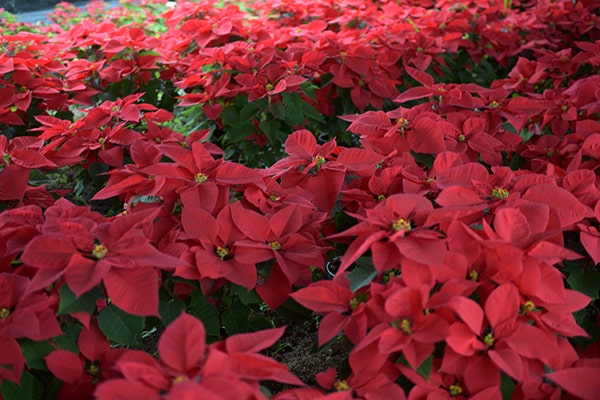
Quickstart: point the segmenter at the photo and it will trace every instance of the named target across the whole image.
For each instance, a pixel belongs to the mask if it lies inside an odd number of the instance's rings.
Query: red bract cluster
[[[600,391],[600,180],[600,2],[593,0],[448,2],[444,1],[266,1],[253,4],[180,1],[168,6],[159,1],[146,0],[108,9],[94,1],[85,12],[64,3],[51,14],[52,24],[23,25],[4,13],[0,42],[0,248],[0,386],[1,398],[202,399],[460,399],[595,399]],[[313,371],[312,387],[267,355],[286,329],[255,316],[285,310],[318,322],[318,348],[338,343],[348,352],[340,364]],[[286,385],[271,394],[264,380]]]

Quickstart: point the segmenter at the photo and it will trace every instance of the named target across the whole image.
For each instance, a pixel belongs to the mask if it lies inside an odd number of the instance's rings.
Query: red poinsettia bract
[[[272,345],[283,333],[283,328],[233,336],[223,341],[207,346],[205,342],[205,330],[203,324],[193,316],[183,313],[168,326],[159,340],[158,347],[159,360],[142,351],[128,351],[119,358],[114,367],[121,377],[108,380],[100,384],[94,394],[98,400],[141,399],[165,399],[198,398],[215,400],[220,399],[262,399],[263,395],[258,384],[261,380],[271,380],[294,385],[304,385],[301,381],[289,372],[285,366],[265,356],[255,353]]]

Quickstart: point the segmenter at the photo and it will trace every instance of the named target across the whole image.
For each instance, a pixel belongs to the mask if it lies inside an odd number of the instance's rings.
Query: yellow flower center
[[[94,363],[92,363],[87,370],[88,373],[93,376],[97,375],[100,371],[100,367],[96,364]]]
[[[412,334],[411,323],[407,319],[403,319],[400,324],[400,328],[401,330],[409,335]]]
[[[355,309],[362,303],[366,301],[365,295],[360,294],[356,294],[354,298],[352,298],[349,302],[349,306],[350,310],[354,310]]]
[[[468,274],[469,279],[473,281],[477,281],[479,277],[479,273],[475,270],[473,268]]]
[[[489,104],[489,106],[491,109],[495,109],[499,107],[501,105],[496,101],[495,100],[493,101]]]
[[[336,380],[334,384],[334,387],[336,391],[345,391],[350,389],[350,388],[346,380]]]
[[[173,379],[173,383],[175,383],[175,384],[183,382],[188,381],[188,377],[184,375],[179,375]]]
[[[205,182],[208,178],[206,175],[201,172],[198,172],[194,177],[195,181],[201,184]]]
[[[103,244],[98,244],[97,246],[96,244],[92,252],[93,256],[97,258],[98,259],[102,259],[107,254],[108,250]]]
[[[320,169],[322,165],[323,164],[324,164],[326,160],[325,159],[323,156],[318,155],[314,157],[313,160],[316,164],[317,169]]]
[[[404,332],[409,335],[413,334],[412,333],[412,328],[411,323],[408,319],[404,319],[400,321],[396,321],[392,323],[392,326]]]
[[[4,307],[0,309],[0,319],[7,319],[10,315],[10,310],[8,308]]]
[[[406,233],[410,231],[411,229],[411,225],[409,221],[403,218],[400,218],[392,222],[392,226],[395,231],[400,231],[402,230],[406,232]]]
[[[522,307],[522,313],[525,314],[530,312],[535,311],[536,307],[535,303],[529,300],[525,302]]]
[[[273,241],[271,242],[267,242],[267,243],[274,251],[280,250],[281,246],[281,243],[277,241]]]
[[[218,255],[221,260],[224,260],[225,258],[229,253],[229,251],[227,247],[217,246],[217,248],[215,250],[216,254]]]
[[[466,136],[463,134],[459,134],[458,139],[459,142],[462,142],[466,140]]]
[[[495,340],[492,333],[489,333],[485,335],[484,340],[484,344],[487,346],[485,347],[490,347],[494,344]]]
[[[499,187],[494,187],[492,191],[492,196],[500,200],[506,199],[509,195],[508,189],[507,191],[506,189]]]
[[[451,396],[456,396],[462,394],[463,391],[461,386],[458,384],[453,384],[448,389]]]
[[[402,127],[406,127],[407,126],[409,122],[406,118],[402,117],[401,117],[396,121],[397,125],[398,125]]]
[[[385,195],[381,194],[377,196],[377,200],[380,202],[385,200],[386,196],[385,198]]]

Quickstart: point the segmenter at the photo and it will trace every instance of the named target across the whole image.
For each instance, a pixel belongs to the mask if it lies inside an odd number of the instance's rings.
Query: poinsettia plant
[[[5,399],[265,399],[387,399],[464,398],[491,399],[596,398],[600,388],[600,188],[597,172],[600,161],[600,3],[596,0],[446,2],[438,1],[245,2],[124,0],[114,8],[95,0],[84,10],[63,2],[49,15],[50,23],[26,24],[5,12],[0,13],[0,336],[0,398]],[[304,369],[297,366],[314,355],[320,363]]]

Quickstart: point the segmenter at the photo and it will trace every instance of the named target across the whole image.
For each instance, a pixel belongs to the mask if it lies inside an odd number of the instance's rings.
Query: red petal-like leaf
[[[338,334],[347,326],[350,321],[350,317],[339,313],[329,313],[323,317],[319,324],[318,336],[319,342],[319,346],[323,346],[327,342]]]
[[[42,269],[63,269],[68,265],[76,250],[71,244],[59,236],[37,236],[32,239],[25,249],[21,258],[22,261],[31,266]]]
[[[405,71],[413,78],[426,87],[432,87],[434,84],[434,79],[428,74],[424,72],[412,67],[408,65],[404,65]]]
[[[487,388],[499,387],[501,374],[497,366],[488,358],[484,356],[480,356],[469,360],[464,372],[464,378],[465,384],[470,393],[476,393],[486,389]],[[485,397],[481,397],[486,399],[491,400],[491,398]],[[498,390],[498,396],[500,393]]]
[[[206,348],[205,339],[205,329],[201,321],[187,314],[183,313],[167,327],[160,339],[158,346],[158,351],[162,362],[178,372],[183,373],[200,367],[205,355]]]
[[[503,239],[517,245],[528,239],[531,234],[531,230],[528,219],[518,209],[512,208],[502,208],[496,212],[494,219],[494,227],[499,236]]]
[[[551,312],[540,315],[540,318],[548,327],[552,329],[558,334],[568,337],[578,336],[585,337],[589,337],[589,335],[582,327],[578,325],[572,314],[568,313]]]
[[[272,231],[276,237],[281,237],[282,235],[296,232],[302,227],[302,213],[299,206],[290,205],[279,210],[269,218]]]
[[[435,200],[438,204],[444,207],[455,206],[459,206],[475,204],[482,203],[482,200],[474,189],[462,186],[451,186],[441,191],[441,192]]]
[[[515,319],[517,317],[519,310],[519,294],[517,289],[511,282],[497,287],[489,296],[485,303],[485,313],[492,327],[495,327],[504,322]]]
[[[488,355],[493,362],[503,371],[510,376],[518,381],[522,381],[523,369],[523,362],[521,358],[517,352],[510,348],[504,348],[500,349],[493,349],[488,351]]]
[[[374,136],[378,134],[382,128],[390,126],[390,120],[384,111],[368,111],[357,116],[350,125],[347,130],[358,135],[370,136]]]
[[[303,129],[302,130],[298,130],[289,135],[285,143],[286,152],[291,156],[297,157],[302,159],[311,160],[317,148],[317,142],[314,134],[307,130]]]
[[[252,183],[262,188],[265,188],[260,171],[260,170],[249,168],[241,164],[230,162],[224,162],[220,164],[215,173],[215,180],[221,184],[234,185],[243,185]]]
[[[348,148],[343,150],[342,150],[337,159],[337,161],[344,165],[349,171],[360,171],[371,170],[375,168],[377,164],[383,161],[384,157],[380,154],[370,150],[357,148]]]
[[[319,281],[318,283],[312,284],[293,293],[291,297],[302,305],[316,312],[337,312],[342,313],[348,311],[349,307],[349,302],[352,297],[352,292],[343,286],[337,285],[330,281]]]
[[[11,152],[11,161],[20,166],[30,169],[34,169],[46,167],[56,167],[56,164],[49,160],[44,157],[43,155],[36,151],[25,149],[18,149]]]
[[[468,356],[472,356],[477,350],[481,350],[484,346],[477,338],[470,328],[466,325],[460,322],[456,322],[449,327],[449,334],[445,339],[446,342],[453,351],[461,355]]]
[[[125,193],[130,189],[140,184],[145,181],[145,178],[139,175],[134,175],[126,178],[118,182],[105,187],[98,192],[93,196],[92,200],[100,200],[110,198]]]
[[[285,330],[285,327],[279,327],[281,328],[269,329],[251,333],[239,334],[229,337],[225,341],[225,346],[229,354],[248,352],[258,352],[272,346],[283,334]]]
[[[595,264],[600,263],[600,235],[596,229],[590,226],[587,230],[581,230],[580,235],[580,239],[582,244],[587,252],[593,260]]]
[[[157,393],[157,391],[152,388],[143,385],[137,382],[124,379],[112,379],[107,381],[100,383],[94,392],[94,397],[98,400],[159,400],[163,397]]]
[[[547,364],[550,364],[551,358],[560,351],[556,345],[544,331],[534,326],[522,323],[518,323],[515,330],[505,339],[507,344],[521,355],[529,358],[541,360]]]
[[[28,182],[30,175],[30,170],[21,166],[14,164],[10,164],[0,171],[0,200],[20,200],[22,199],[27,188]]]
[[[584,218],[593,216],[593,211],[581,203],[574,195],[559,187],[551,184],[539,184],[529,188],[522,198],[527,200],[546,204],[557,212],[560,223],[563,228],[568,227],[573,224],[580,221]]]
[[[48,368],[56,377],[65,382],[72,383],[74,382],[83,375],[84,361],[76,354],[70,351],[64,350],[55,350],[46,356],[45,359]]]
[[[88,329],[83,329],[80,334],[77,344],[82,355],[91,361],[96,361],[103,357],[104,354],[110,350],[110,343],[104,335],[96,325],[92,324]]]
[[[213,215],[201,208],[190,206],[185,206],[182,211],[181,222],[186,233],[192,237],[201,241],[213,243],[217,236],[218,230],[218,225]]]
[[[584,400],[597,400],[600,392],[600,368],[589,367],[585,366],[580,366],[561,370],[545,375],[548,378],[568,392]]]
[[[114,268],[107,273],[103,280],[108,294],[112,302],[124,311],[134,315],[145,316],[159,316],[158,307],[158,290],[160,282],[160,276],[156,269],[148,267],[146,268],[127,269],[121,268]]]
[[[438,154],[446,150],[444,139],[444,137],[438,124],[430,118],[421,118],[416,121],[414,125],[408,134],[408,141],[412,150],[418,153]]]
[[[241,231],[250,239],[260,242],[264,242],[267,238],[270,230],[270,226],[267,218],[254,211],[244,208],[242,204],[238,202],[233,204],[231,207],[231,215],[235,225]]]
[[[483,311],[478,303],[466,297],[460,296],[454,296],[449,300],[448,305],[458,316],[474,333],[479,334],[482,330],[483,319],[484,315]]]

